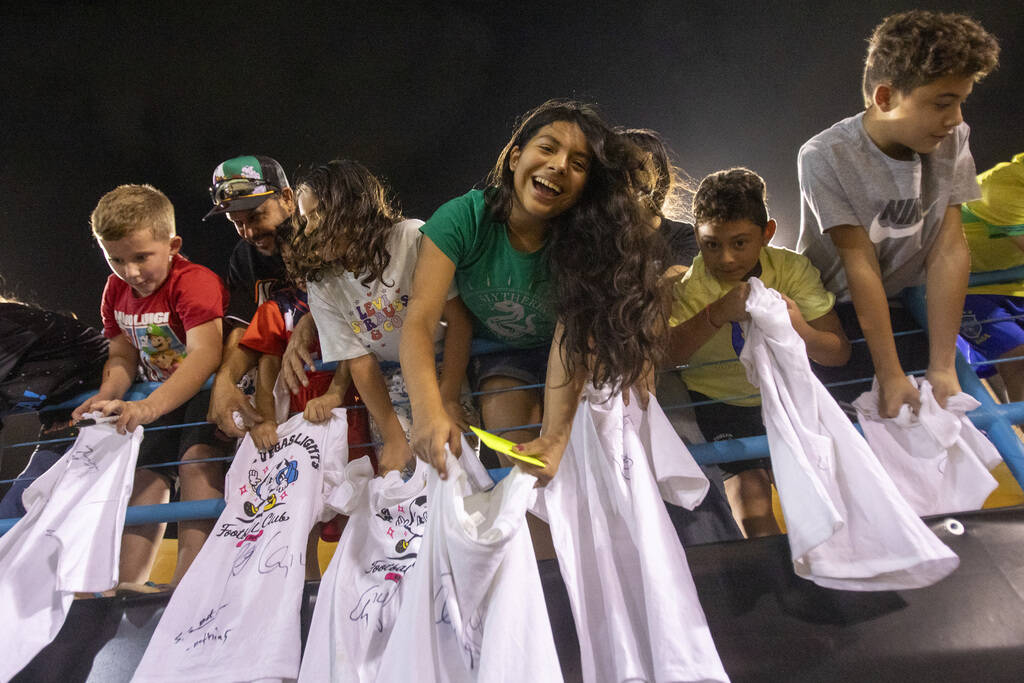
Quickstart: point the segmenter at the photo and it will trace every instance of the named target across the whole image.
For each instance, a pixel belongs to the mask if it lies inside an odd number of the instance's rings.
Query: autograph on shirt
[[[228,606],[228,602],[212,609],[195,624],[178,633],[174,638],[174,644],[187,643],[186,652],[210,643],[226,642],[232,629],[228,628],[221,631],[219,626],[215,624],[217,617],[224,608]]]

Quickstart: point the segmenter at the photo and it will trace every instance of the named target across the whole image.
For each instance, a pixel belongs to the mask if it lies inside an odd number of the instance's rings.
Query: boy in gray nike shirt
[[[863,88],[866,110],[823,131],[802,146],[798,160],[802,205],[801,229],[797,248],[820,270],[824,284],[842,303],[836,307],[852,338],[865,337],[870,357],[855,353],[844,375],[873,371],[880,385],[880,412],[887,417],[895,416],[904,402],[917,409],[919,392],[907,379],[899,358],[887,300],[908,286],[926,284],[929,340],[927,377],[940,404],[960,390],[954,369],[955,347],[969,270],[969,256],[960,219],[960,204],[980,196],[961,107],[976,82],[997,66],[999,48],[995,39],[973,20],[962,15],[916,10],[888,16],[873,32],[865,62]]]

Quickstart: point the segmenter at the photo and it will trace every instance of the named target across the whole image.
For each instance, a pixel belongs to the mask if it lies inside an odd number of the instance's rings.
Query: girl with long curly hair
[[[424,233],[401,353],[414,415],[413,451],[445,475],[444,444],[458,454],[460,426],[445,413],[431,368],[430,331],[440,318],[446,291],[454,279],[473,318],[474,334],[505,346],[503,350],[474,357],[471,377],[481,394],[480,405],[484,426],[520,443],[520,452],[542,459],[546,468],[523,467],[546,483],[557,471],[584,381],[616,391],[647,382],[665,328],[665,312],[658,295],[658,267],[635,182],[643,167],[643,156],[630,141],[614,133],[589,104],[552,99],[525,115],[499,156],[484,190],[474,190],[443,205],[420,230]],[[544,405],[542,430],[506,428],[539,423]],[[521,386],[544,383],[544,393]]]
[[[373,440],[383,442],[378,459],[381,473],[409,466],[412,454],[408,442],[410,418],[398,355],[421,236],[422,221],[403,219],[383,182],[355,160],[335,160],[310,170],[297,184],[298,211],[294,231],[287,248],[290,274],[307,285],[309,306],[318,328],[323,361],[345,361],[355,387],[370,413]],[[425,336],[431,359],[443,349],[445,361],[440,378],[440,395],[462,423],[459,399],[469,352],[470,320],[453,287],[440,295],[445,325],[440,324],[441,315]]]

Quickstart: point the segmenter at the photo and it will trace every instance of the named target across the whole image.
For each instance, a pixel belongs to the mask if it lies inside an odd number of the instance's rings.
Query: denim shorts
[[[509,377],[528,385],[545,383],[550,345],[525,349],[508,349],[472,356],[469,367],[469,377],[473,391],[479,391],[481,383],[493,377]]]

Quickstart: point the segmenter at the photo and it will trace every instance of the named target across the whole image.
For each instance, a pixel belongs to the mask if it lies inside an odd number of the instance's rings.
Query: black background
[[[482,181],[520,114],[550,97],[574,97],[596,102],[611,123],[655,128],[667,138],[681,167],[695,177],[732,165],[747,165],[766,177],[770,208],[784,236],[797,229],[799,213],[795,158],[802,141],[862,107],[859,85],[866,37],[885,14],[916,6],[968,12],[1001,39],[1001,68],[977,86],[964,111],[979,172],[1023,150],[1019,36],[1024,18],[1019,2],[932,3],[827,0],[823,2],[614,3],[431,2],[298,4],[182,3],[172,8],[144,3],[60,3],[37,7],[4,3],[0,16],[0,216],[2,289],[49,308],[72,311],[98,325],[100,295],[108,270],[89,233],[88,216],[101,194],[124,182],[150,182],[166,192],[175,205],[187,255],[221,272],[237,236],[223,217],[200,222],[209,205],[207,189],[214,165],[237,154],[262,153],[278,158],[292,177],[299,166],[340,157],[356,158],[390,181],[408,216],[427,218],[437,206]]]

